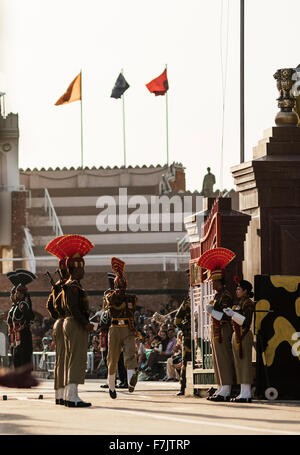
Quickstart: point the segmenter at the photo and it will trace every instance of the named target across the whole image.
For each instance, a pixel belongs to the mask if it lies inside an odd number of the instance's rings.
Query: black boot
[[[79,407],[81,408],[86,407],[90,407],[91,405],[91,403],[80,401],[76,402],[68,401],[67,403],[67,407]]]
[[[117,396],[115,389],[114,391],[111,391],[109,388],[109,394],[112,399],[115,399]]]
[[[185,384],[181,384],[181,386],[180,391],[176,393],[176,396],[184,396],[185,392]]]

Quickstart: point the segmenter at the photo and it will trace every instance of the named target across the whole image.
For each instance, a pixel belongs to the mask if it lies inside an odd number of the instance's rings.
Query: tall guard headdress
[[[234,259],[236,255],[231,250],[224,248],[220,247],[218,248],[214,248],[205,252],[199,259],[197,265],[203,268],[205,268],[210,271],[209,279],[214,281],[217,280],[221,280],[224,276],[224,272],[227,265]]]
[[[126,289],[127,287],[127,281],[124,274],[125,266],[125,262],[120,259],[116,257],[112,257],[111,262],[112,271],[116,274],[116,276],[114,280],[114,288],[117,289]]]

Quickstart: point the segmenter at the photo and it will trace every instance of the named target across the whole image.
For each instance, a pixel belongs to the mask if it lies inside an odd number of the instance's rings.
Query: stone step
[[[147,244],[150,246],[174,244],[178,245],[177,244],[177,240],[185,234],[181,232],[141,232],[131,233],[121,232],[109,233],[105,233],[93,234],[89,235],[89,240],[95,245],[102,245],[100,246],[109,245],[131,245],[133,250],[137,244]],[[53,236],[35,236],[34,240],[35,246],[43,246],[50,242],[53,238]],[[161,251],[164,251],[164,248],[161,248]]]
[[[142,243],[130,244],[120,244],[116,243],[113,245],[109,244],[95,245],[91,251],[91,254],[96,255],[103,255],[138,254],[145,254],[172,253],[177,254],[177,243],[161,244],[154,244],[154,245]],[[46,242],[42,245],[33,246],[33,251],[35,256],[43,256],[48,255],[44,247],[50,242]],[[55,237],[53,236],[49,237],[49,241]]]
[[[184,261],[181,261],[175,269],[175,263],[166,263],[165,268],[162,262],[155,264],[128,264],[126,261],[126,272],[141,272],[168,271],[180,270],[185,271],[188,265],[188,260]],[[110,261],[107,261],[107,265],[93,265],[85,264],[85,271],[88,273],[105,273],[112,270],[111,269]],[[36,269],[37,273],[45,273],[46,270],[50,272],[52,276],[56,279],[58,278],[55,272],[57,269],[57,264],[54,266],[51,265],[50,267],[48,263],[37,263]]]
[[[106,195],[117,196],[119,193],[119,187],[91,187],[69,188],[47,188],[51,198],[54,197],[62,198],[67,197],[71,197],[94,196],[98,197],[102,195]],[[143,195],[147,194],[158,195],[159,193],[159,189],[158,185],[149,186],[128,186],[127,191],[127,195]],[[34,188],[30,189],[32,198],[44,198],[44,188]]]

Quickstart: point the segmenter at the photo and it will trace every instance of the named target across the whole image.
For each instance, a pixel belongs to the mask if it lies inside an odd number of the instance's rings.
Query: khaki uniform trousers
[[[84,384],[87,361],[88,337],[88,332],[81,324],[72,317],[66,317],[63,324],[63,329],[65,340],[65,362],[64,377],[65,385],[72,383],[77,384]]]
[[[216,384],[221,385],[232,385],[234,382],[234,364],[232,348],[232,335],[233,329],[230,321],[221,325],[221,335],[222,339],[221,344],[218,340],[218,338],[213,336],[213,328],[211,328],[212,336],[212,353]]]
[[[108,334],[108,350],[107,359],[108,371],[108,375],[112,375],[116,373],[119,357],[123,346],[124,363],[126,370],[136,369],[138,365],[137,363],[135,345],[135,337],[131,330],[130,330],[128,326],[122,327],[110,327]]]
[[[64,376],[65,354],[65,342],[64,338],[63,325],[64,319],[60,318],[55,321],[53,328],[53,338],[55,342],[56,348],[56,355],[54,371],[54,389],[56,390],[65,387],[64,380]]]
[[[242,358],[239,357],[239,347],[236,341],[236,334],[234,333],[232,337],[232,344],[236,376],[236,380],[237,384],[252,384],[253,380],[252,361],[253,332],[250,329],[242,340]]]

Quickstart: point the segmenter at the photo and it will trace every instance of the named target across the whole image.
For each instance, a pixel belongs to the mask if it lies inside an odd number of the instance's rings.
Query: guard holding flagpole
[[[213,281],[213,288],[215,291],[215,299],[207,305],[206,310],[211,315],[211,341],[215,378],[218,387],[216,393],[211,397],[207,397],[212,401],[227,401],[230,399],[231,389],[234,379],[234,366],[231,340],[233,331],[230,318],[222,311],[227,308],[231,308],[233,304],[233,299],[230,293],[226,288],[224,279],[225,275],[225,267],[235,258],[235,254],[230,250],[223,248],[215,248],[205,252],[198,260],[198,266],[206,269],[210,272],[209,279]]]

